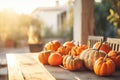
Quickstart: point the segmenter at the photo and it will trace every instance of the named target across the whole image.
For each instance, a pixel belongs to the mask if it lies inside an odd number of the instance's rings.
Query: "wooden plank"
[[[101,77],[96,75],[95,73],[84,68],[80,70],[76,71],[71,71],[63,69],[64,68],[49,66],[50,65],[45,65],[46,69],[57,79],[55,80],[120,80],[120,71],[116,71],[113,75],[105,77]]]
[[[58,67],[47,65],[43,65],[39,62],[38,57],[38,53],[34,53],[30,54],[11,54],[7,55],[7,57],[8,65],[9,80],[97,80],[95,79],[100,80],[119,80],[120,78],[120,71],[116,71],[113,75],[106,77],[102,77],[95,75],[95,73],[91,71],[89,71],[84,68],[80,70],[76,71],[70,71],[62,68],[58,66]],[[11,62],[9,61],[8,60],[10,60],[10,59],[12,55],[13,60],[15,56],[16,61],[15,62],[17,63],[13,64],[18,66],[9,66],[13,63],[9,63]]]
[[[8,67],[8,71],[9,77],[8,75],[9,80],[24,80],[22,73],[19,66],[18,65],[16,61],[16,59],[14,55],[15,54],[7,54],[7,61]]]
[[[9,79],[10,80],[55,80],[55,79],[45,68],[41,63],[36,60],[37,59],[32,58],[32,56],[27,54],[7,54],[8,69]],[[11,61],[12,57],[14,60],[15,61]]]

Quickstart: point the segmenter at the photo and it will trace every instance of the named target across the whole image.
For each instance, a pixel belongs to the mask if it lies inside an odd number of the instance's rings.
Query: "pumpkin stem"
[[[74,50],[76,56],[77,52],[73,47],[73,52]],[[77,48],[77,47],[76,46],[76,48]]]
[[[74,57],[75,56],[71,55],[71,59],[74,59]]]
[[[106,62],[106,58],[108,58],[108,55],[106,54],[103,60],[103,62]]]
[[[97,50],[99,51],[102,45],[102,43],[105,41],[101,41],[100,44],[100,45]]]
[[[62,46],[65,48],[67,48],[67,46]]]

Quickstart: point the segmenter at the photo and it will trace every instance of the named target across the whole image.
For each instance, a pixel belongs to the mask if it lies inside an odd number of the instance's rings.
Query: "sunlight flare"
[[[40,7],[49,7],[57,5],[56,4],[56,0],[0,0],[0,11],[6,9],[10,9],[16,11],[16,12],[22,14],[20,13],[30,14],[35,8]],[[68,0],[59,0],[60,5],[62,5]]]

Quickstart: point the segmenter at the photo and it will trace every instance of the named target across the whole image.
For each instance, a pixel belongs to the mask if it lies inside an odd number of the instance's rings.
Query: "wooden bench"
[[[93,45],[97,42],[100,42],[104,40],[104,37],[102,36],[88,36],[88,45],[90,48],[94,46]]]
[[[112,50],[119,51],[120,51],[120,38],[107,38],[107,41],[112,48]]]

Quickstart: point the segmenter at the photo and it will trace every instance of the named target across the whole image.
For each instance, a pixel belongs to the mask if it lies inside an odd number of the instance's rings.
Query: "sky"
[[[17,11],[15,12],[22,14],[20,13],[29,14],[36,8],[39,7],[48,7],[55,6],[55,0],[0,0],[0,11],[2,11],[4,9],[11,9],[15,11]],[[66,4],[64,3],[68,0],[59,0],[61,5]]]

